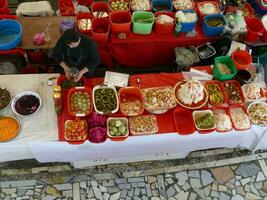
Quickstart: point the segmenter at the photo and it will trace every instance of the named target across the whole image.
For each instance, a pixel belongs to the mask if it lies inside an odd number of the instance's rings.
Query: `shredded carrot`
[[[10,117],[3,117],[1,118],[0,119],[0,141],[2,142],[7,141],[11,139],[12,139],[17,136],[19,128],[19,126],[18,122],[14,119]]]

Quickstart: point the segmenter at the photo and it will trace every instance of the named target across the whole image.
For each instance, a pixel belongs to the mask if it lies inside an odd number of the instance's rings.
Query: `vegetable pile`
[[[65,128],[65,139],[69,141],[78,141],[85,140],[87,137],[88,128],[87,123],[85,120],[81,120],[79,119],[77,120],[70,120],[66,121]]]
[[[214,127],[214,117],[209,113],[208,113],[204,115],[200,117],[199,117],[195,120],[196,124],[196,126],[200,129],[210,129]]]
[[[225,83],[224,84],[225,90],[227,94],[229,100],[232,104],[237,103],[242,103],[243,99],[242,100],[241,92],[237,84],[235,83],[230,83],[232,82],[227,83],[227,82]]]
[[[127,11],[129,7],[129,3],[127,1],[121,0],[116,0],[110,3],[110,10],[113,11]]]
[[[223,103],[224,101],[224,95],[222,91],[221,90],[220,86],[217,84],[208,84],[206,87],[208,91],[209,98],[210,104],[214,105],[218,105]]]
[[[71,111],[74,113],[88,113],[90,110],[91,103],[90,100],[90,94],[89,96],[88,92],[84,92],[78,91],[79,92],[75,92],[71,95],[70,104]]]
[[[18,122],[14,118],[10,117],[3,116],[5,117],[0,117],[0,142],[5,142],[10,140],[16,137],[19,131],[19,127],[20,129]]]
[[[22,115],[29,115],[33,113],[38,109],[40,105],[40,101],[39,100],[36,96],[32,95],[24,95],[17,100],[15,104],[15,108],[16,112]]]
[[[89,137],[90,141],[96,143],[100,143],[105,141],[107,136],[106,124],[107,120],[106,116],[98,114],[97,112],[93,112],[90,118],[89,119],[89,124],[90,128],[89,133]]]
[[[117,107],[117,98],[114,90],[110,88],[100,88],[96,90],[95,90],[94,94],[94,98],[96,109],[101,112],[110,112],[116,109]]]
[[[0,110],[1,110],[7,107],[11,100],[11,96],[9,91],[5,89],[0,88]]]
[[[127,135],[128,131],[127,123],[127,119],[111,119],[108,121],[109,135],[112,136],[123,136]]]

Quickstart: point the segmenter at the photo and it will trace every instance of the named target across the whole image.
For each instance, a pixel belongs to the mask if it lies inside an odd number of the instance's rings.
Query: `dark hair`
[[[78,42],[80,37],[80,35],[78,31],[77,31],[73,28],[69,29],[67,29],[63,34],[63,35],[65,42],[66,43],[68,44]]]

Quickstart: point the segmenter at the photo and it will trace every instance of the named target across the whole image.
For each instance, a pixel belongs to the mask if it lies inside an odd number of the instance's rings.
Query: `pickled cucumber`
[[[203,129],[210,129],[214,127],[214,120],[213,116],[209,113],[205,114],[204,116],[200,117],[197,119],[196,120],[196,124],[198,128]]]

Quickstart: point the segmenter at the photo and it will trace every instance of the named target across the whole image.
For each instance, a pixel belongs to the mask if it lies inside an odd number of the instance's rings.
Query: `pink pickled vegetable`
[[[93,127],[95,128],[91,128],[89,132],[89,137],[91,142],[98,143],[104,142],[105,141],[107,136],[107,132],[106,128],[100,127]]]

